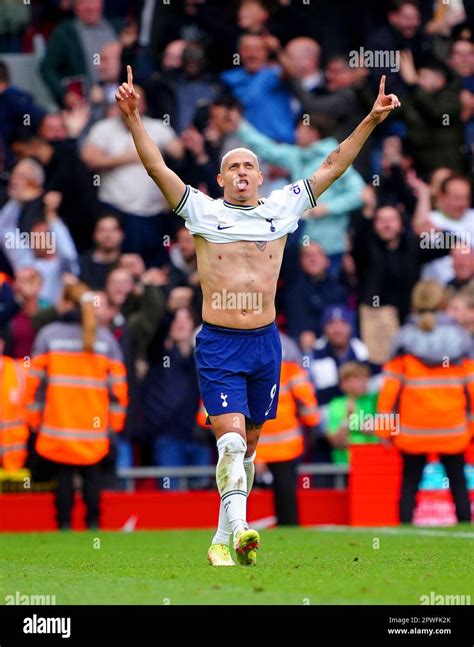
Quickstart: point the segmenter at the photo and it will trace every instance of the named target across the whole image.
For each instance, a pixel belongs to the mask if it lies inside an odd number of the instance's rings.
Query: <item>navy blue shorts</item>
[[[204,322],[201,331],[197,334],[195,354],[203,402],[209,417],[228,413],[242,413],[251,423],[260,424],[276,417],[279,392],[282,351],[279,333],[275,322],[260,328],[247,330],[221,327]]]

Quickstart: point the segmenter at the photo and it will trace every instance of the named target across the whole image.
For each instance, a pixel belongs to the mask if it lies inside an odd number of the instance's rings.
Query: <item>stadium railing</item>
[[[134,491],[134,481],[138,479],[161,478],[176,478],[180,479],[180,487],[185,490],[188,485],[188,479],[193,478],[215,477],[215,466],[210,465],[208,466],[161,467],[147,466],[149,467],[135,467],[127,468],[123,467],[117,469],[117,477],[123,480],[126,491]],[[346,478],[349,473],[349,466],[345,465],[338,465],[330,463],[320,463],[316,464],[309,463],[297,465],[298,474],[308,476],[334,476],[334,489],[343,490],[346,486]]]

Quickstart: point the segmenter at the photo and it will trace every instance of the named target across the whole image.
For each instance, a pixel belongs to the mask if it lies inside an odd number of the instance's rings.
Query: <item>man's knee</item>
[[[256,424],[246,421],[246,434],[247,448],[246,452],[245,457],[248,458],[253,455],[256,450],[261,430],[263,425],[261,424]]]
[[[247,444],[244,437],[240,434],[234,431],[230,431],[222,434],[217,441],[217,447],[220,453],[221,450],[223,454],[232,454],[236,455],[245,453],[247,448]]]

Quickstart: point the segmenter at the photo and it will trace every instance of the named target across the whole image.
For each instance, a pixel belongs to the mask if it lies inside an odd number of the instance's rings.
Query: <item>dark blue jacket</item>
[[[4,92],[0,93],[0,148],[3,148],[6,155],[6,165],[9,169],[13,162],[13,155],[9,147],[11,138],[17,128],[22,126],[29,125],[36,130],[45,113],[44,110],[35,104],[31,95],[24,91],[15,87],[10,86]],[[30,124],[25,124],[24,119],[28,115],[30,119]]]
[[[286,288],[284,300],[284,307],[287,320],[288,335],[298,341],[300,334],[304,331],[313,331],[318,337],[322,334],[321,319],[324,309],[329,305],[347,305],[347,291],[338,281],[331,277],[327,276],[321,279],[311,277],[302,273]]]
[[[151,366],[144,385],[144,435],[153,438],[163,435],[171,435],[177,439],[191,441],[196,424],[196,416],[199,405],[200,397],[199,385],[194,356],[192,353],[187,357],[182,356],[177,348],[163,352],[163,357]],[[165,361],[168,356],[170,361]]]

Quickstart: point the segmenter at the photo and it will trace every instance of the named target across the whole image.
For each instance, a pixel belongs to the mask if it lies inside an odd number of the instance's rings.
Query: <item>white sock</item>
[[[226,512],[222,503],[220,504],[218,526],[217,531],[212,541],[212,544],[224,544],[228,546],[232,532],[232,528],[229,522]],[[255,472],[255,467],[254,463],[256,452],[254,452],[251,456],[243,459],[243,464],[247,479],[247,497],[250,493],[253,485]]]
[[[224,528],[224,536],[227,535],[226,541],[215,541],[215,537],[212,543],[228,543],[230,532],[235,533],[248,527],[246,520],[247,478],[244,466],[244,459],[246,448],[246,444],[242,436],[235,432],[229,432],[222,436],[217,443],[219,458],[216,469],[216,480],[221,499],[222,516],[226,514],[230,530],[229,534]],[[221,522],[221,511],[219,517]]]

